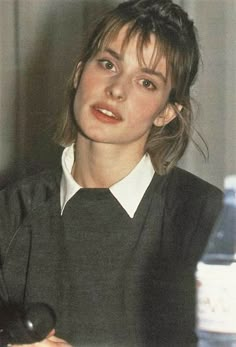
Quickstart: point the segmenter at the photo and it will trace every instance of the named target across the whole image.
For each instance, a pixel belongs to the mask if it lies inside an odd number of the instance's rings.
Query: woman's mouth
[[[91,107],[93,115],[99,120],[106,123],[117,123],[122,121],[122,119],[118,112],[115,111],[109,107],[99,106],[100,105],[95,105]]]

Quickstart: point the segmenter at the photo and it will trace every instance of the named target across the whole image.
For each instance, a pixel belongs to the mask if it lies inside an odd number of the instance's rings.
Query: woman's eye
[[[147,89],[155,90],[156,88],[157,87],[153,84],[154,83],[149,80],[145,79],[141,81],[141,82],[144,88],[145,87]]]
[[[105,69],[110,70],[114,70],[114,65],[111,61],[102,59],[103,60],[99,60],[99,62]]]

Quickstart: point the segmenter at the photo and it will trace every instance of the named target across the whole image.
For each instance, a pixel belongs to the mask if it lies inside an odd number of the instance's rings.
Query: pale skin
[[[153,72],[148,70],[153,52],[154,36],[150,38],[150,42],[144,49],[145,66],[140,66],[138,61],[136,48],[137,38],[133,38],[122,53],[121,47],[126,31],[125,26],[111,44],[86,63],[79,85],[78,80],[81,66],[79,62],[73,85],[77,89],[74,104],[74,112],[77,123],[81,130],[78,133],[75,148],[75,161],[72,171],[73,178],[83,187],[109,187],[125,177],[137,164],[144,154],[144,147],[152,125],[162,126],[170,122],[176,116],[174,110],[168,102],[171,85],[170,77],[166,72],[166,61],[163,56]],[[56,333],[54,329],[45,340],[31,345],[20,345],[24,347],[70,347],[69,343],[55,336]],[[176,105],[180,110],[182,106]],[[12,347],[20,347],[15,345]]]

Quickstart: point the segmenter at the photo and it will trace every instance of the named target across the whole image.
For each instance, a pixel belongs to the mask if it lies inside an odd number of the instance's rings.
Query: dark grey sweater
[[[58,179],[50,173],[28,179],[0,193],[0,244],[1,264],[0,292],[3,299],[21,302],[45,302],[51,304],[57,315],[57,335],[78,347],[97,346],[193,346],[195,339],[194,326],[195,294],[194,273],[196,264],[203,250],[221,204],[221,194],[216,188],[188,173],[179,169],[175,169],[168,175],[162,177],[155,175],[132,220],[107,189],[82,189],[66,205],[63,216],[60,215]]]

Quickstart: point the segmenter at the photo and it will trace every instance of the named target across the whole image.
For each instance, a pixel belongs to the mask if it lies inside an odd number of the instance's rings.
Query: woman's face
[[[171,82],[166,70],[166,59],[161,57],[154,71],[150,68],[150,64],[155,44],[155,38],[151,35],[150,42],[144,48],[143,55],[145,64],[140,65],[137,55],[137,36],[131,39],[126,47],[122,52],[122,44],[126,34],[126,28],[124,27],[113,41],[106,47],[87,62],[84,68],[77,90],[74,102],[74,112],[76,121],[80,129],[78,136],[84,136],[93,142],[106,143],[117,145],[131,145],[143,150],[148,135],[153,124],[160,127],[174,118],[174,112],[172,108],[168,103],[168,99],[171,88]],[[79,66],[74,82],[76,88],[79,74]]]

